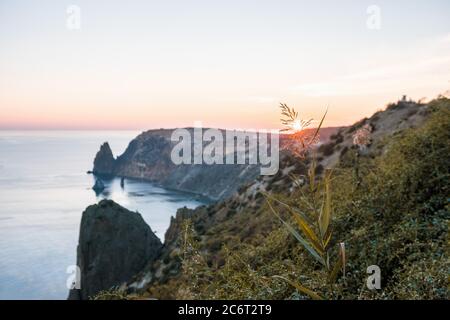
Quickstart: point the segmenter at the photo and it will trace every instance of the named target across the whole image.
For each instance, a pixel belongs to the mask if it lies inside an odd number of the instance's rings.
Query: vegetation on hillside
[[[424,122],[413,121],[417,125],[383,135],[378,129],[380,113],[336,134],[332,140],[333,156],[338,155],[338,161],[331,174],[309,157],[302,160],[287,158],[281,168],[294,167],[289,175],[299,181],[293,190],[281,175],[265,186],[266,198],[261,190],[249,196],[245,188],[241,189],[242,203],[236,198],[192,210],[183,209],[183,222],[179,232],[178,245],[168,249],[166,254],[156,266],[166,266],[165,275],[151,282],[142,294],[143,298],[212,299],[307,299],[314,298],[337,299],[448,299],[448,279],[450,268],[448,257],[448,228],[450,213],[449,171],[448,158],[450,151],[450,100],[442,97],[424,105],[416,105]],[[379,266],[381,273],[381,289],[367,288],[368,266]],[[406,110],[410,106],[402,103],[388,107],[388,117],[399,108]],[[323,218],[324,203],[329,214],[326,229]],[[353,146],[349,146],[345,133],[353,135]],[[378,139],[370,139],[374,129]],[[301,220],[293,212],[301,212]],[[151,272],[161,273],[161,268]],[[295,167],[288,161],[296,161]]]
[[[384,152],[377,156],[361,153],[358,144],[343,155],[330,180],[333,234],[330,240],[330,247],[336,247],[341,243],[345,243],[346,266],[345,275],[338,278],[330,288],[328,281],[330,271],[303,245],[299,245],[297,239],[271,213],[263,216],[277,226],[266,236],[255,235],[256,243],[232,243],[233,249],[229,250],[230,242],[223,248],[226,255],[223,265],[216,266],[184,260],[190,267],[185,275],[180,298],[229,299],[306,299],[312,296],[301,288],[306,288],[319,296],[334,299],[448,299],[448,284],[449,264],[448,260],[449,178],[448,156],[450,152],[450,100],[441,98],[430,103],[428,107],[429,116],[426,122],[418,128],[410,128],[373,146],[374,150],[383,148]],[[315,181],[311,181],[291,195],[275,194],[271,196],[290,206],[277,205],[277,210],[293,226],[295,218],[287,212],[295,208],[300,212],[311,212],[311,184]],[[372,265],[378,265],[381,271],[381,290],[369,290],[366,285],[367,268]],[[276,275],[302,285],[296,288]],[[218,240],[232,235],[217,234]],[[310,235],[308,243],[312,244],[314,236]],[[264,205],[263,210],[270,211],[270,206]],[[196,251],[195,259],[199,259],[200,251]],[[194,247],[196,237],[190,237]]]

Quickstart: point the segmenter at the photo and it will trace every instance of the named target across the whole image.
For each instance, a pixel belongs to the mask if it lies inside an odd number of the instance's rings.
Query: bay
[[[0,299],[65,299],[68,293],[66,282],[68,277],[67,268],[76,263],[76,253],[81,215],[86,207],[104,198],[111,199],[131,210],[138,211],[156,234],[162,240],[170,222],[170,217],[175,215],[177,209],[184,206],[192,208],[208,202],[193,195],[164,189],[144,181],[126,179],[124,189],[120,185],[120,179],[105,180],[106,190],[97,196],[92,189],[94,177],[85,173],[92,168],[93,159],[101,144],[108,141],[115,155],[122,154],[129,142],[140,132],[130,131],[0,131]]]

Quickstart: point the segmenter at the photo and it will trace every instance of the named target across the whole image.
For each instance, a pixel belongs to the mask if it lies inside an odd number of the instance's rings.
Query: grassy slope
[[[333,173],[334,243],[345,242],[347,250],[346,278],[340,277],[331,293],[325,286],[321,269],[269,212],[263,197],[257,192],[249,196],[248,188],[242,190],[243,197],[187,212],[191,217],[199,255],[192,255],[185,261],[186,271],[180,275],[181,262],[176,244],[181,239],[174,237],[171,249],[153,271],[165,275],[150,284],[142,295],[160,298],[176,298],[271,299],[304,298],[289,285],[271,276],[279,274],[296,280],[330,299],[389,298],[423,299],[447,298],[448,252],[449,185],[448,158],[450,146],[450,103],[448,99],[437,99],[420,112],[425,120],[416,127],[379,135],[367,155],[356,158],[356,151],[348,145],[349,137],[337,138],[342,145],[334,146],[338,160]],[[269,182],[267,189],[291,204],[302,207],[300,191],[290,192],[285,177],[281,176]],[[373,264],[379,265],[382,273],[382,290],[370,291],[365,287],[366,267]],[[307,165],[300,163],[285,163],[283,167],[294,166],[294,172],[303,173]],[[375,123],[382,114],[368,120]],[[393,105],[389,113],[401,107]],[[347,136],[356,128],[349,128]]]

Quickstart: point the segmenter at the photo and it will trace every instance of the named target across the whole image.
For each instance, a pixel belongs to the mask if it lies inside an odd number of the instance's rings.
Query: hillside
[[[330,293],[324,288],[319,267],[269,210],[262,192],[267,192],[288,204],[307,211],[304,201],[309,186],[298,187],[288,175],[305,176],[312,159],[299,160],[285,152],[279,173],[270,177],[258,177],[256,181],[240,188],[238,194],[226,200],[192,210],[181,208],[171,222],[160,258],[148,269],[136,276],[126,288],[126,292],[136,292],[142,296],[161,298],[283,299],[288,298],[305,298],[284,282],[271,278],[276,274],[298,279],[329,298],[357,299],[362,298],[445,298],[448,266],[446,251],[449,211],[448,204],[449,186],[448,158],[450,142],[450,101],[442,98],[425,105],[402,101],[391,105],[385,110],[340,131],[331,137],[331,141],[318,149],[316,158],[319,163],[315,170],[318,175],[327,167],[333,167],[332,195],[334,235],[331,240],[334,247],[341,242],[346,243],[347,258],[345,279],[341,277]],[[382,269],[382,290],[370,291],[365,286],[366,268],[374,263]],[[371,140],[362,153],[352,143],[353,133],[367,124],[371,126]],[[187,233],[191,245],[187,255],[185,246]]]
[[[280,172],[274,176],[258,177],[255,181],[241,187],[235,195],[222,201],[192,210],[184,208],[179,210],[166,233],[164,245],[159,258],[120,289],[120,298],[133,297],[167,299],[179,298],[228,299],[306,299],[307,296],[276,276],[294,279],[326,299],[447,299],[448,252],[449,182],[448,156],[450,145],[450,100],[443,98],[425,104],[401,101],[350,127],[341,129],[307,158],[299,159],[284,151]],[[291,207],[304,212],[310,211],[310,201],[321,187],[321,173],[332,167],[330,207],[333,214],[330,248],[338,248],[339,243],[345,243],[345,277],[341,274],[331,287],[324,282],[324,272],[321,267],[272,213],[263,194],[266,193]],[[373,265],[380,266],[382,278],[379,291],[366,288],[367,268]],[[362,149],[353,144],[355,135],[362,127],[369,130],[372,136]],[[318,162],[315,171],[318,188],[310,189],[312,181],[307,172],[313,162],[312,157]],[[275,205],[284,220],[295,225],[285,207]]]

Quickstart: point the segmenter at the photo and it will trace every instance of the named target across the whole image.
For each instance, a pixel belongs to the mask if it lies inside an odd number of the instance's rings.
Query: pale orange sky
[[[101,1],[6,1],[0,2],[0,129],[140,129],[192,126],[195,121],[201,121],[205,127],[254,129],[279,127],[279,102],[286,103],[299,111],[301,117],[319,119],[328,105],[327,126],[347,125],[373,113],[406,94],[414,99],[432,98],[450,89],[450,6],[448,1],[379,1],[381,28],[374,30],[367,27],[369,1],[324,1],[319,4],[300,1],[271,1],[257,2],[227,1],[220,4],[206,1],[169,1],[165,3],[148,1],[108,2],[107,8]],[[81,29],[72,31],[66,27],[67,7],[70,3],[80,7]]]

